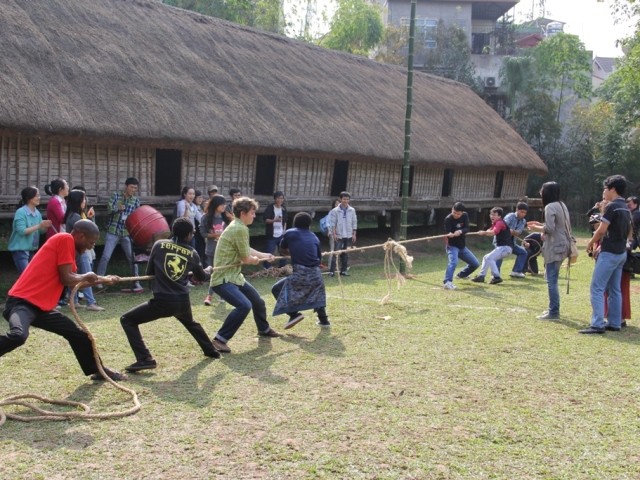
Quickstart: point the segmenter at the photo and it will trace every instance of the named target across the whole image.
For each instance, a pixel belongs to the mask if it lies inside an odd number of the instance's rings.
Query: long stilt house
[[[260,200],[267,200],[275,189],[285,191],[290,209],[326,209],[340,190],[350,190],[360,211],[399,210],[405,122],[406,70],[168,6],[153,0],[2,0],[0,6],[0,213],[6,218],[12,215],[21,189],[29,184],[41,187],[58,176],[67,179],[71,185],[82,184],[98,207],[131,176],[139,177],[141,200],[161,207],[175,201],[184,184],[204,190],[215,183],[224,194],[232,186]],[[546,166],[525,141],[467,86],[417,72],[414,78],[410,194],[410,209],[448,208],[456,199],[478,207],[512,203],[524,194],[528,175],[545,173]]]

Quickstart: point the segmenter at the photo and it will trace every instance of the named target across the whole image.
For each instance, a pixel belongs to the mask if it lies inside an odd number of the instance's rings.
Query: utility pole
[[[412,102],[413,79],[414,67],[414,47],[416,10],[417,0],[411,0],[410,28],[409,33],[408,58],[408,67],[406,97],[405,133],[404,148],[404,152],[402,174],[402,197],[400,235],[400,241],[406,240],[407,232],[409,184],[410,170],[411,130]],[[402,261],[400,264],[400,273],[406,273],[406,265]]]

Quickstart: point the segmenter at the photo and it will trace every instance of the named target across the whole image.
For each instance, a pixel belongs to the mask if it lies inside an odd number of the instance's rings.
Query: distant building
[[[615,71],[616,66],[617,58],[607,57],[601,57],[595,56],[592,61],[592,85],[593,89],[600,87],[605,80]]]

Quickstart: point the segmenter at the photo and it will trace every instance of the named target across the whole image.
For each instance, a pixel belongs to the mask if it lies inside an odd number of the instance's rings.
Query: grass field
[[[352,256],[351,278],[326,278],[331,329],[320,330],[311,315],[280,339],[259,339],[251,316],[229,344],[234,351],[219,360],[207,359],[177,321],[165,318],[142,327],[143,334],[159,365],[158,369],[130,376],[126,384],[139,393],[143,410],[132,416],[116,420],[21,423],[9,420],[0,430],[1,479],[614,479],[640,479],[640,445],[638,359],[639,328],[636,313],[623,332],[594,336],[577,335],[577,330],[587,325],[590,315],[588,288],[593,264],[583,252],[574,267],[568,296],[563,273],[561,321],[543,322],[534,318],[548,305],[544,278],[508,279],[514,256],[503,264],[504,283],[496,286],[459,281],[457,291],[443,291],[441,282],[446,262],[441,242],[426,245],[412,244],[407,248],[415,257],[412,279],[398,290],[394,283],[389,304],[379,304],[388,291],[381,251]],[[27,344],[0,359],[0,398],[26,392],[87,402],[98,412],[128,409],[130,399],[107,384],[93,384],[83,376],[67,344],[58,337],[34,328]],[[105,365],[120,369],[134,360],[118,321],[122,312],[149,297],[113,293],[101,294],[98,302],[108,309],[101,313],[79,312],[97,338]],[[207,286],[198,286],[192,292],[194,312],[210,335],[215,333],[230,307],[201,305]],[[252,280],[272,310],[274,302],[269,293],[273,279]],[[478,257],[490,250],[489,240],[474,239],[470,242]],[[638,313],[640,280],[632,280],[632,310]],[[284,317],[276,317],[271,325],[283,333]]]

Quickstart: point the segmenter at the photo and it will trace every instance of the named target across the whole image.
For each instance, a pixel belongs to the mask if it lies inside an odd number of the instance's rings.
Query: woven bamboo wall
[[[452,197],[458,199],[481,198],[489,198],[493,197],[494,190],[495,186],[496,172],[492,170],[487,171],[477,170],[455,170],[453,177]]]
[[[351,161],[349,165],[347,188],[353,197],[358,198],[377,198],[398,197],[399,193],[401,178],[401,166],[396,163],[372,163],[355,161]]]
[[[525,197],[528,178],[528,174],[519,172],[505,172],[502,193],[502,198],[512,199],[514,198],[519,199]]]
[[[230,188],[239,188],[244,194],[251,195],[254,190],[256,155],[225,152],[197,152],[183,151],[182,160],[182,177],[184,186],[191,186],[201,191],[206,195],[208,186],[215,184],[219,189],[219,194],[226,195]]]
[[[412,197],[417,199],[420,198],[437,198],[441,197],[444,168],[431,168],[420,166],[415,168],[413,178]]]
[[[328,196],[330,192],[331,181],[333,169],[333,161],[328,159],[291,157],[287,156],[279,156],[277,160],[275,186],[274,190],[281,190],[289,197],[311,197]]]
[[[91,196],[108,197],[112,191],[122,188],[127,177],[134,176],[140,180],[140,195],[148,195],[153,188],[154,168],[154,149],[120,146],[114,146],[50,140],[43,141],[36,137],[18,136],[0,136],[0,195],[19,197],[19,193],[24,187],[32,185],[42,190],[45,184],[58,177],[66,179],[71,187],[78,185],[83,185]]]

